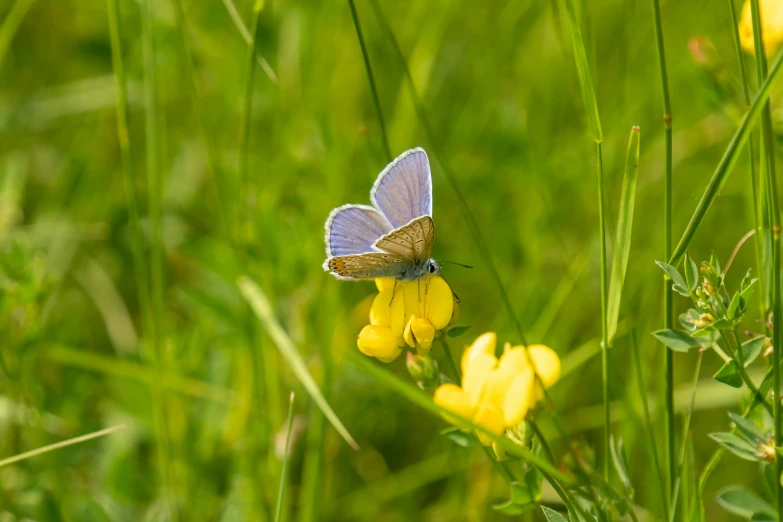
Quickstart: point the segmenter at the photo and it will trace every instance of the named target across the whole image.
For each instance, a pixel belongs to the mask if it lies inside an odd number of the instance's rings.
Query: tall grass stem
[[[287,472],[290,456],[290,446],[292,431],[293,420],[294,402],[295,397],[294,392],[291,392],[289,398],[289,408],[286,426],[286,435],[283,458],[276,507],[274,522],[280,522],[282,513]]]
[[[607,303],[607,272],[606,218],[605,214],[602,146],[601,142],[596,141],[596,168],[598,188],[599,227],[600,235],[600,271],[601,292],[602,368],[602,388],[604,412],[604,430],[603,465],[604,479],[609,483],[610,475],[610,450],[611,428],[611,418],[609,392],[609,355]]]

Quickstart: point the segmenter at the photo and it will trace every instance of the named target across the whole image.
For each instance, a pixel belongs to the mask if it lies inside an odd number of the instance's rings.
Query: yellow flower
[[[416,349],[420,355],[426,355],[430,350],[437,331],[444,330],[453,317],[455,299],[448,284],[439,276],[425,276],[418,280],[395,282],[394,278],[380,278],[375,280],[379,293],[374,299],[370,312],[370,325],[364,327],[358,336],[357,344],[362,353],[375,357],[384,362],[391,362],[400,354],[405,346]]]
[[[783,41],[783,1],[779,0],[761,0],[759,4],[762,34],[765,46],[765,51],[767,55],[773,54]],[[754,54],[754,43],[752,17],[750,0],[746,0],[742,10],[741,17],[739,24],[739,32],[741,44],[743,49],[750,54]]]
[[[463,353],[461,364],[463,374],[461,387],[454,384],[443,384],[434,393],[434,401],[440,406],[483,427],[496,435],[501,435],[506,429],[515,427],[522,422],[530,409],[534,407],[543,395],[536,378],[536,373],[545,387],[551,387],[560,377],[560,360],[552,349],[543,345],[519,346],[512,347],[507,342],[500,358],[496,358],[497,336],[493,331],[480,336]],[[480,432],[479,438],[486,446],[491,444],[490,438]]]

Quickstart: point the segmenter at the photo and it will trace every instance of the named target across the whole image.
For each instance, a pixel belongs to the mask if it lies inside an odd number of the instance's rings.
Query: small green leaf
[[[684,331],[671,329],[664,329],[653,333],[653,335],[665,345],[671,349],[678,352],[687,352],[692,348],[701,346],[699,342],[694,339]]]
[[[717,498],[718,503],[725,509],[731,513],[747,519],[753,517],[758,514],[763,514],[775,517],[775,509],[770,504],[753,492],[741,486],[729,486],[718,493]]]
[[[510,516],[514,516],[524,514],[525,512],[530,510],[530,506],[521,506],[514,503],[512,499],[507,500],[507,501],[500,504],[496,504],[492,506],[492,509],[500,513]]]
[[[739,317],[741,313],[737,314],[741,309],[742,298],[740,292],[736,292],[732,298],[727,311],[727,315],[729,319],[735,319]]]
[[[683,296],[686,297],[690,296],[690,294],[687,288],[678,284],[673,284],[672,287],[673,291],[674,291]]]
[[[613,462],[618,475],[623,484],[628,491],[631,487],[631,484],[628,472],[628,467],[622,438],[616,441],[612,435],[610,442],[610,446]]]
[[[763,336],[759,336],[744,342],[741,347],[743,355],[743,360],[746,367],[752,363],[762,352],[764,344],[766,338]]]
[[[730,419],[742,436],[752,444],[755,444],[759,441],[765,440],[765,435],[757,425],[743,416],[733,412],[729,412]]]
[[[452,338],[458,337],[462,335],[470,329],[473,325],[462,325],[458,326],[454,326],[447,331],[447,335]]]
[[[535,502],[535,498],[534,496],[526,484],[515,482],[510,483],[511,493],[511,500],[515,505],[524,506]]]
[[[447,438],[457,445],[461,447],[469,447],[473,441],[473,437],[458,428],[454,427],[450,427],[445,429],[440,432],[441,435]]]
[[[683,263],[683,267],[685,272],[685,278],[688,285],[688,289],[693,292],[698,285],[699,281],[699,275],[698,266],[686,252]]]
[[[777,518],[768,513],[754,513],[752,517],[750,518],[751,522],[777,522]]]
[[[760,461],[761,459],[758,455],[755,447],[745,440],[729,432],[721,432],[719,433],[712,433],[708,435],[710,437],[728,450],[744,460],[753,461]]]
[[[560,513],[542,505],[541,507],[542,511],[548,522],[568,522],[568,519]]]
[[[750,281],[750,282],[741,286],[740,294],[743,300],[747,303],[751,298],[755,290],[756,285],[759,279],[755,278]]]
[[[713,250],[712,254],[711,252],[710,265],[714,268],[716,273],[720,276],[722,276],[722,272],[720,264],[717,257]]]
[[[668,264],[660,261],[656,261],[656,263],[669,277],[673,282],[675,286],[679,286],[683,289],[686,289],[689,287],[682,276],[675,267]],[[687,289],[685,294],[687,295]]]
[[[734,388],[742,388],[743,382],[739,372],[739,367],[735,360],[730,360],[723,365],[713,376],[718,381]]]

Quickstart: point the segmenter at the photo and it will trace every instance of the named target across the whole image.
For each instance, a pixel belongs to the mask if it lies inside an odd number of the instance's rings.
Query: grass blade
[[[391,151],[388,140],[385,123],[380,103],[376,85],[368,53],[362,32],[360,23],[354,0],[348,0],[349,5],[357,36],[360,46],[365,67],[366,74],[369,82],[375,108],[379,122],[382,141],[387,161],[392,161],[393,157]]]
[[[276,319],[272,307],[264,293],[253,280],[248,277],[241,277],[237,283],[241,293],[264,326],[268,334],[275,344],[283,357],[289,365],[308,393],[333,426],[353,449],[358,451],[359,447],[327,402],[317,385],[308,371],[305,363],[291,339]]]
[[[588,121],[591,131],[596,142],[602,142],[603,138],[596,97],[589,65],[581,32],[576,17],[572,0],[560,0],[561,10],[566,13],[566,20],[571,40],[580,87]]]
[[[25,16],[36,0],[17,0],[11,8],[0,26],[0,69],[1,69],[12,40]]]
[[[610,347],[616,334],[623,286],[629,258],[632,235],[632,228],[638,168],[640,148],[640,128],[635,126],[631,131],[628,147],[626,164],[617,226],[614,252],[610,279],[607,311],[608,319],[608,332],[607,336]]]
[[[223,0],[223,3],[229,15],[244,41],[249,46],[254,46],[253,39],[250,33],[244,23],[232,0]],[[273,84],[277,85],[279,80],[268,62],[262,54],[256,49],[255,54],[256,61]]]
[[[294,400],[295,396],[294,392],[291,391],[289,401],[289,409],[287,421],[286,437],[280,481],[278,492],[276,512],[274,521],[279,522],[281,517],[283,501],[289,457],[290,441],[292,432],[293,414]]]
[[[737,162],[741,151],[748,139],[754,125],[769,97],[772,86],[778,78],[783,68],[783,54],[780,54],[772,66],[768,75],[761,85],[748,111],[743,118],[710,180],[682,236],[669,261],[670,265],[677,266],[681,260],[702,221]]]
[[[73,438],[39,448],[0,460],[0,467],[2,467],[33,457],[52,451],[69,446],[111,434],[123,429],[127,426],[123,424],[101,430]]]

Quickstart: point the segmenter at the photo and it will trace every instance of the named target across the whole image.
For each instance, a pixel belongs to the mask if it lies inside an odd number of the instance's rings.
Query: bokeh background
[[[367,203],[370,185],[388,160],[347,1],[267,0],[259,20],[259,41],[249,123],[248,190],[238,191],[240,142],[252,1],[180,0],[151,1],[158,136],[156,142],[162,188],[163,294],[160,373],[155,372],[140,309],[131,253],[132,223],[123,182],[116,121],[116,100],[106,4],[100,1],[0,0],[0,411],[0,458],[120,423],[128,427],[117,434],[0,468],[0,519],[45,521],[168,520],[170,502],[181,520],[271,520],[278,484],[289,391],[297,394],[284,520],[479,521],[508,519],[490,509],[509,494],[478,447],[460,448],[438,433],[447,425],[374,382],[345,360],[365,319],[373,284],[339,282],[323,272],[323,223],[331,208],[348,202]],[[600,329],[597,187],[594,160],[567,31],[555,1],[418,2],[407,0],[357,0],[358,9],[393,155],[417,145],[429,150],[434,179],[435,257],[475,265],[472,270],[447,265],[445,275],[462,300],[460,323],[474,326],[451,344],[456,358],[475,335],[494,329],[504,341],[519,342],[496,287],[472,239],[454,192],[442,172],[447,161],[473,212],[529,340],[548,344],[563,358],[564,377],[551,393],[571,437],[594,446],[601,440]],[[641,126],[641,154],[633,240],[619,337],[611,353],[614,432],[626,440],[638,505],[660,513],[631,354],[632,338],[638,341],[658,442],[662,440],[663,349],[648,334],[662,325],[662,282],[654,261],[663,257],[663,110],[650,7],[646,2],[575,2],[593,73],[603,128],[607,204],[615,221],[630,126]],[[727,5],[707,1],[669,2],[662,4],[674,120],[674,237],[678,239],[742,114],[742,99]],[[119,0],[122,55],[127,77],[131,153],[144,234],[150,237],[141,3]],[[363,449],[355,453],[324,420],[238,293],[236,279],[248,274],[259,283],[344,424]],[[689,253],[700,261],[714,251],[724,262],[740,237],[753,227],[749,167],[745,154],[696,235]],[[740,410],[741,395],[710,377],[722,362],[707,353],[698,387],[692,427],[693,465],[700,470],[716,447],[706,434],[728,429],[727,410]],[[705,500],[708,521],[735,520],[712,500],[717,489],[736,482],[765,494],[756,465],[727,456],[709,483]],[[684,412],[690,399],[694,356],[676,355],[677,407]],[[735,259],[729,282],[756,265],[750,242]],[[231,208],[249,208],[239,247],[232,236]],[[558,456],[570,445],[544,424]],[[156,403],[166,413],[162,440],[153,420]],[[409,380],[402,357],[383,369]],[[406,81],[405,66],[410,68],[417,95]],[[556,497],[546,488],[543,499],[556,505]]]

